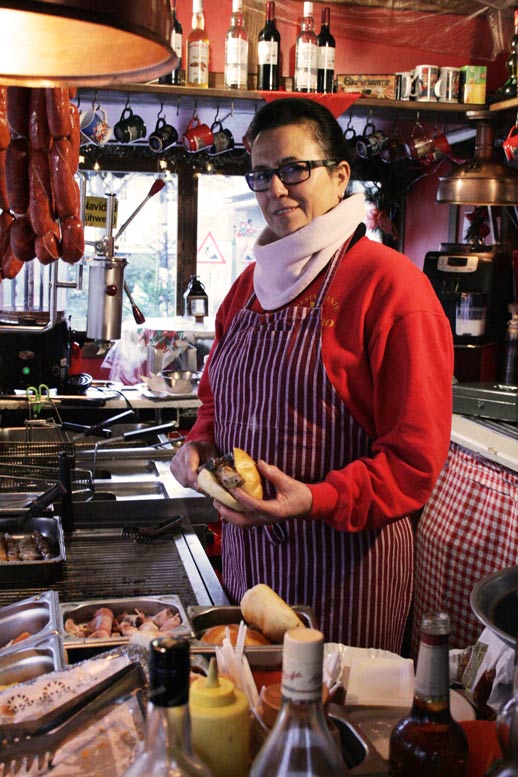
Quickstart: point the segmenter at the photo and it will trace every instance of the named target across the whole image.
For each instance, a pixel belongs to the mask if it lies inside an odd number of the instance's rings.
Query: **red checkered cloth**
[[[475,584],[482,578],[500,569],[518,564],[518,474],[459,446],[451,442],[448,458],[418,523],[415,546],[415,581],[412,644],[413,654],[417,654],[420,624],[423,614],[431,610],[443,610],[449,613],[452,626],[450,648],[463,648],[475,643],[484,628],[470,609],[470,594]]]

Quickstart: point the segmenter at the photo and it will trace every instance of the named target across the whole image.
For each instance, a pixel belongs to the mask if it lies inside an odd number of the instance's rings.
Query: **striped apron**
[[[305,484],[321,482],[329,471],[342,468],[359,457],[369,456],[371,442],[338,395],[326,373],[322,356],[321,309],[336,269],[346,250],[344,246],[332,260],[314,308],[296,306],[259,314],[251,310],[254,294],[236,315],[210,360],[209,375],[215,403],[215,443],[222,452],[239,446],[256,460],[261,458]],[[321,520],[293,518],[271,526],[244,530],[227,523],[223,525],[222,544],[223,582],[231,601],[238,603],[247,589],[261,582],[270,585],[286,602],[311,606],[326,640],[355,646],[376,647],[399,652],[411,598],[413,578],[413,534],[408,517],[389,524],[382,529],[355,533],[338,532]],[[274,497],[274,489],[266,482],[265,499]]]

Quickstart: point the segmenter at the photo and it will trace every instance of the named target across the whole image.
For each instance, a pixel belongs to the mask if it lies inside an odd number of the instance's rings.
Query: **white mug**
[[[436,83],[438,79],[439,71],[439,67],[435,65],[425,65],[416,65],[415,72],[416,79],[415,84],[415,99],[418,101],[428,101],[435,102],[437,98],[434,91]]]
[[[435,95],[440,102],[458,102],[460,91],[460,68],[447,66],[440,68],[439,77],[435,85],[434,90]]]
[[[415,80],[415,70],[410,71],[395,72],[395,99],[400,100],[409,100],[415,96],[412,88]]]

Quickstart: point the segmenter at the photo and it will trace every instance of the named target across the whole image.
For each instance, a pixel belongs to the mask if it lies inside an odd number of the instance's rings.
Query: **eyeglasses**
[[[302,161],[290,162],[273,169],[266,169],[254,171],[247,173],[245,177],[248,185],[251,190],[255,192],[262,192],[268,190],[273,177],[275,174],[284,185],[295,185],[303,182],[309,179],[311,174],[311,170],[318,167],[333,167],[337,165],[337,161],[327,160],[311,160],[309,161]]]

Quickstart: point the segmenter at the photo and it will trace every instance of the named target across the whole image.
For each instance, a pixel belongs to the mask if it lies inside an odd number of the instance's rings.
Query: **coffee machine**
[[[423,270],[430,280],[450,322],[455,350],[455,376],[460,381],[472,380],[483,381],[495,380],[497,376],[499,353],[505,332],[508,315],[508,305],[512,300],[512,261],[510,253],[501,245],[490,246],[452,243],[442,243],[439,251],[429,251],[425,257]]]

